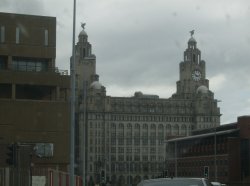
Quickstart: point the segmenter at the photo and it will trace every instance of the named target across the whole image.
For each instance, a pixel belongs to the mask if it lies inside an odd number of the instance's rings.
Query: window
[[[148,145],[148,139],[147,138],[143,138],[142,141],[142,145]]]
[[[161,138],[159,139],[158,140],[158,144],[160,145],[164,144],[164,140],[165,139]]]
[[[124,126],[121,122],[119,125],[119,129],[123,130],[124,128]]]
[[[144,161],[148,161],[148,156],[144,155],[143,157],[142,155],[142,160]]]
[[[140,161],[140,156],[139,155],[135,155],[134,160],[136,161]]]
[[[48,30],[46,28],[44,31],[44,45],[47,46],[48,46]]]
[[[112,122],[111,127],[112,129],[116,129],[116,125],[113,123]]]
[[[135,124],[135,129],[140,129],[140,125],[139,124]]]
[[[111,153],[116,153],[116,147],[111,147]]]
[[[132,153],[132,148],[131,147],[127,147],[126,152],[128,153]]]
[[[7,56],[0,56],[0,69],[6,69],[7,68],[7,64],[8,58]]]
[[[126,157],[126,161],[132,161],[132,156],[131,155],[127,155]]]
[[[143,137],[147,137],[148,136],[148,132],[143,132],[142,135]]]
[[[136,154],[140,153],[140,148],[135,148],[135,152]]]
[[[150,138],[150,145],[156,145],[156,139],[154,138]]]
[[[127,146],[128,145],[132,145],[132,138],[127,138],[126,141]]]
[[[19,44],[20,42],[20,28],[18,27],[16,27],[16,44]]]
[[[143,147],[142,150],[142,152],[145,153],[143,154],[148,153],[148,148],[147,147]]]
[[[156,148],[152,147],[151,149],[150,147],[150,153],[153,154],[151,153],[156,153]]]
[[[111,155],[111,161],[116,161],[116,156],[115,155]]]
[[[118,144],[120,145],[124,145],[124,138],[118,138]]]
[[[123,147],[119,147],[118,150],[119,153],[124,153],[124,148]]]
[[[143,124],[143,129],[148,129],[148,125],[147,124]]]
[[[111,138],[111,145],[116,145],[116,138]]]
[[[13,57],[12,65],[12,69],[14,70],[21,71],[34,71],[38,72],[43,71],[47,71],[48,69],[48,61],[47,59],[33,58],[15,57]]]
[[[150,156],[150,161],[156,161],[156,156]]]
[[[118,135],[120,138],[123,138],[124,136],[123,130],[122,132],[119,132]]]
[[[5,42],[5,27],[3,26],[1,26],[0,35],[0,42],[3,43]]]
[[[124,156],[123,155],[119,155],[118,158],[119,161],[124,161]]]
[[[111,132],[111,137],[114,138],[116,137],[116,133],[115,132]]]
[[[161,123],[158,127],[159,131],[162,131],[163,129],[163,125]]]
[[[134,137],[134,145],[140,145],[140,138],[136,137],[135,139]]]

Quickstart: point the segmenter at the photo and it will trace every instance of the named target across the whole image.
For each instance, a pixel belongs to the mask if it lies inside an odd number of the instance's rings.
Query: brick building
[[[237,122],[220,126],[215,128],[193,131],[191,136],[173,139],[167,141],[166,150],[167,148],[166,167],[169,176],[188,177],[207,177],[212,181],[217,180],[223,183],[231,184],[236,183],[242,183],[246,182],[249,183],[250,179],[250,116],[242,116],[238,118]]]
[[[70,78],[67,74],[67,71],[61,71],[57,69],[55,65],[56,51],[56,17],[51,17],[26,15],[7,13],[0,13],[0,143],[1,147],[0,156],[0,167],[6,167],[13,166],[6,163],[7,153],[7,146],[15,142],[18,146],[17,155],[18,166],[24,168],[30,165],[31,160],[35,167],[44,167],[57,168],[60,170],[66,170],[69,163],[69,123],[70,119],[69,104],[69,96]],[[53,144],[53,157],[40,159],[34,155],[33,146],[38,143],[49,143]],[[32,160],[29,158],[32,153]]]

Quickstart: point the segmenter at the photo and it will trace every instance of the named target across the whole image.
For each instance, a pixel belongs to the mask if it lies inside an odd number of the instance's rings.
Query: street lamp
[[[76,8],[76,0],[74,0],[73,7],[73,29],[72,48],[72,59],[70,67],[71,73],[71,108],[71,116],[70,135],[70,186],[74,186],[74,172],[75,156],[75,152],[74,154],[75,148],[75,142],[74,144],[75,136],[75,26]]]
[[[214,165],[215,171],[214,169],[215,173],[214,176],[215,174],[215,181],[217,181],[217,156],[216,158],[217,154],[217,141],[216,132],[216,128],[215,126],[214,133]]]
[[[215,122],[214,131],[214,166],[215,170],[213,171],[215,171],[214,175],[215,179],[216,182],[217,180],[217,139],[216,128],[216,124]],[[216,103],[221,102],[221,100],[216,100],[215,99]]]

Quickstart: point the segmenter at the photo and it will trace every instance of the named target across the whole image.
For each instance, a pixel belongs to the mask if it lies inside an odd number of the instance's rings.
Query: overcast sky
[[[238,116],[250,114],[250,0],[245,0],[77,0],[76,29],[76,37],[81,30],[80,22],[86,22],[86,28],[93,51],[97,58],[97,72],[100,76],[100,81],[106,88],[108,96],[132,96],[136,90],[149,94],[156,94],[163,98],[169,98],[176,90],[176,82],[179,78],[179,64],[183,59],[183,53],[187,46],[187,42],[190,36],[189,31],[195,29],[194,37],[201,52],[201,58],[206,61],[206,75],[210,82],[210,90],[214,92],[216,99],[220,100],[219,105],[222,114],[221,123],[225,124],[236,121]],[[73,0],[0,0],[0,12],[6,12],[50,16],[57,17],[57,53],[56,64],[61,69],[69,69],[69,58],[72,52],[72,28]]]

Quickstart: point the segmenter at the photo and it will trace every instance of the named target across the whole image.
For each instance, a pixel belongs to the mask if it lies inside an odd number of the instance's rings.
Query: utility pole
[[[175,148],[174,146],[175,150],[175,177],[179,176],[178,175],[177,170],[177,143],[175,140]]]
[[[216,132],[216,128],[215,126],[214,133],[214,165],[215,171],[214,169],[215,173],[214,176],[215,174],[215,181],[217,181],[217,156],[216,158],[217,154],[217,145]]]
[[[80,155],[81,155],[80,159],[82,159],[81,165],[82,167],[82,174],[83,184],[86,185],[86,143],[87,139],[86,138],[87,122],[86,118],[87,104],[87,81],[84,81],[83,84],[83,124],[81,134],[81,142],[83,143],[80,143]]]
[[[71,77],[71,117],[70,134],[70,186],[74,186],[74,174],[75,156],[75,116],[75,26],[76,8],[76,0],[74,0],[73,7],[73,28],[72,51],[72,59],[70,63]]]

